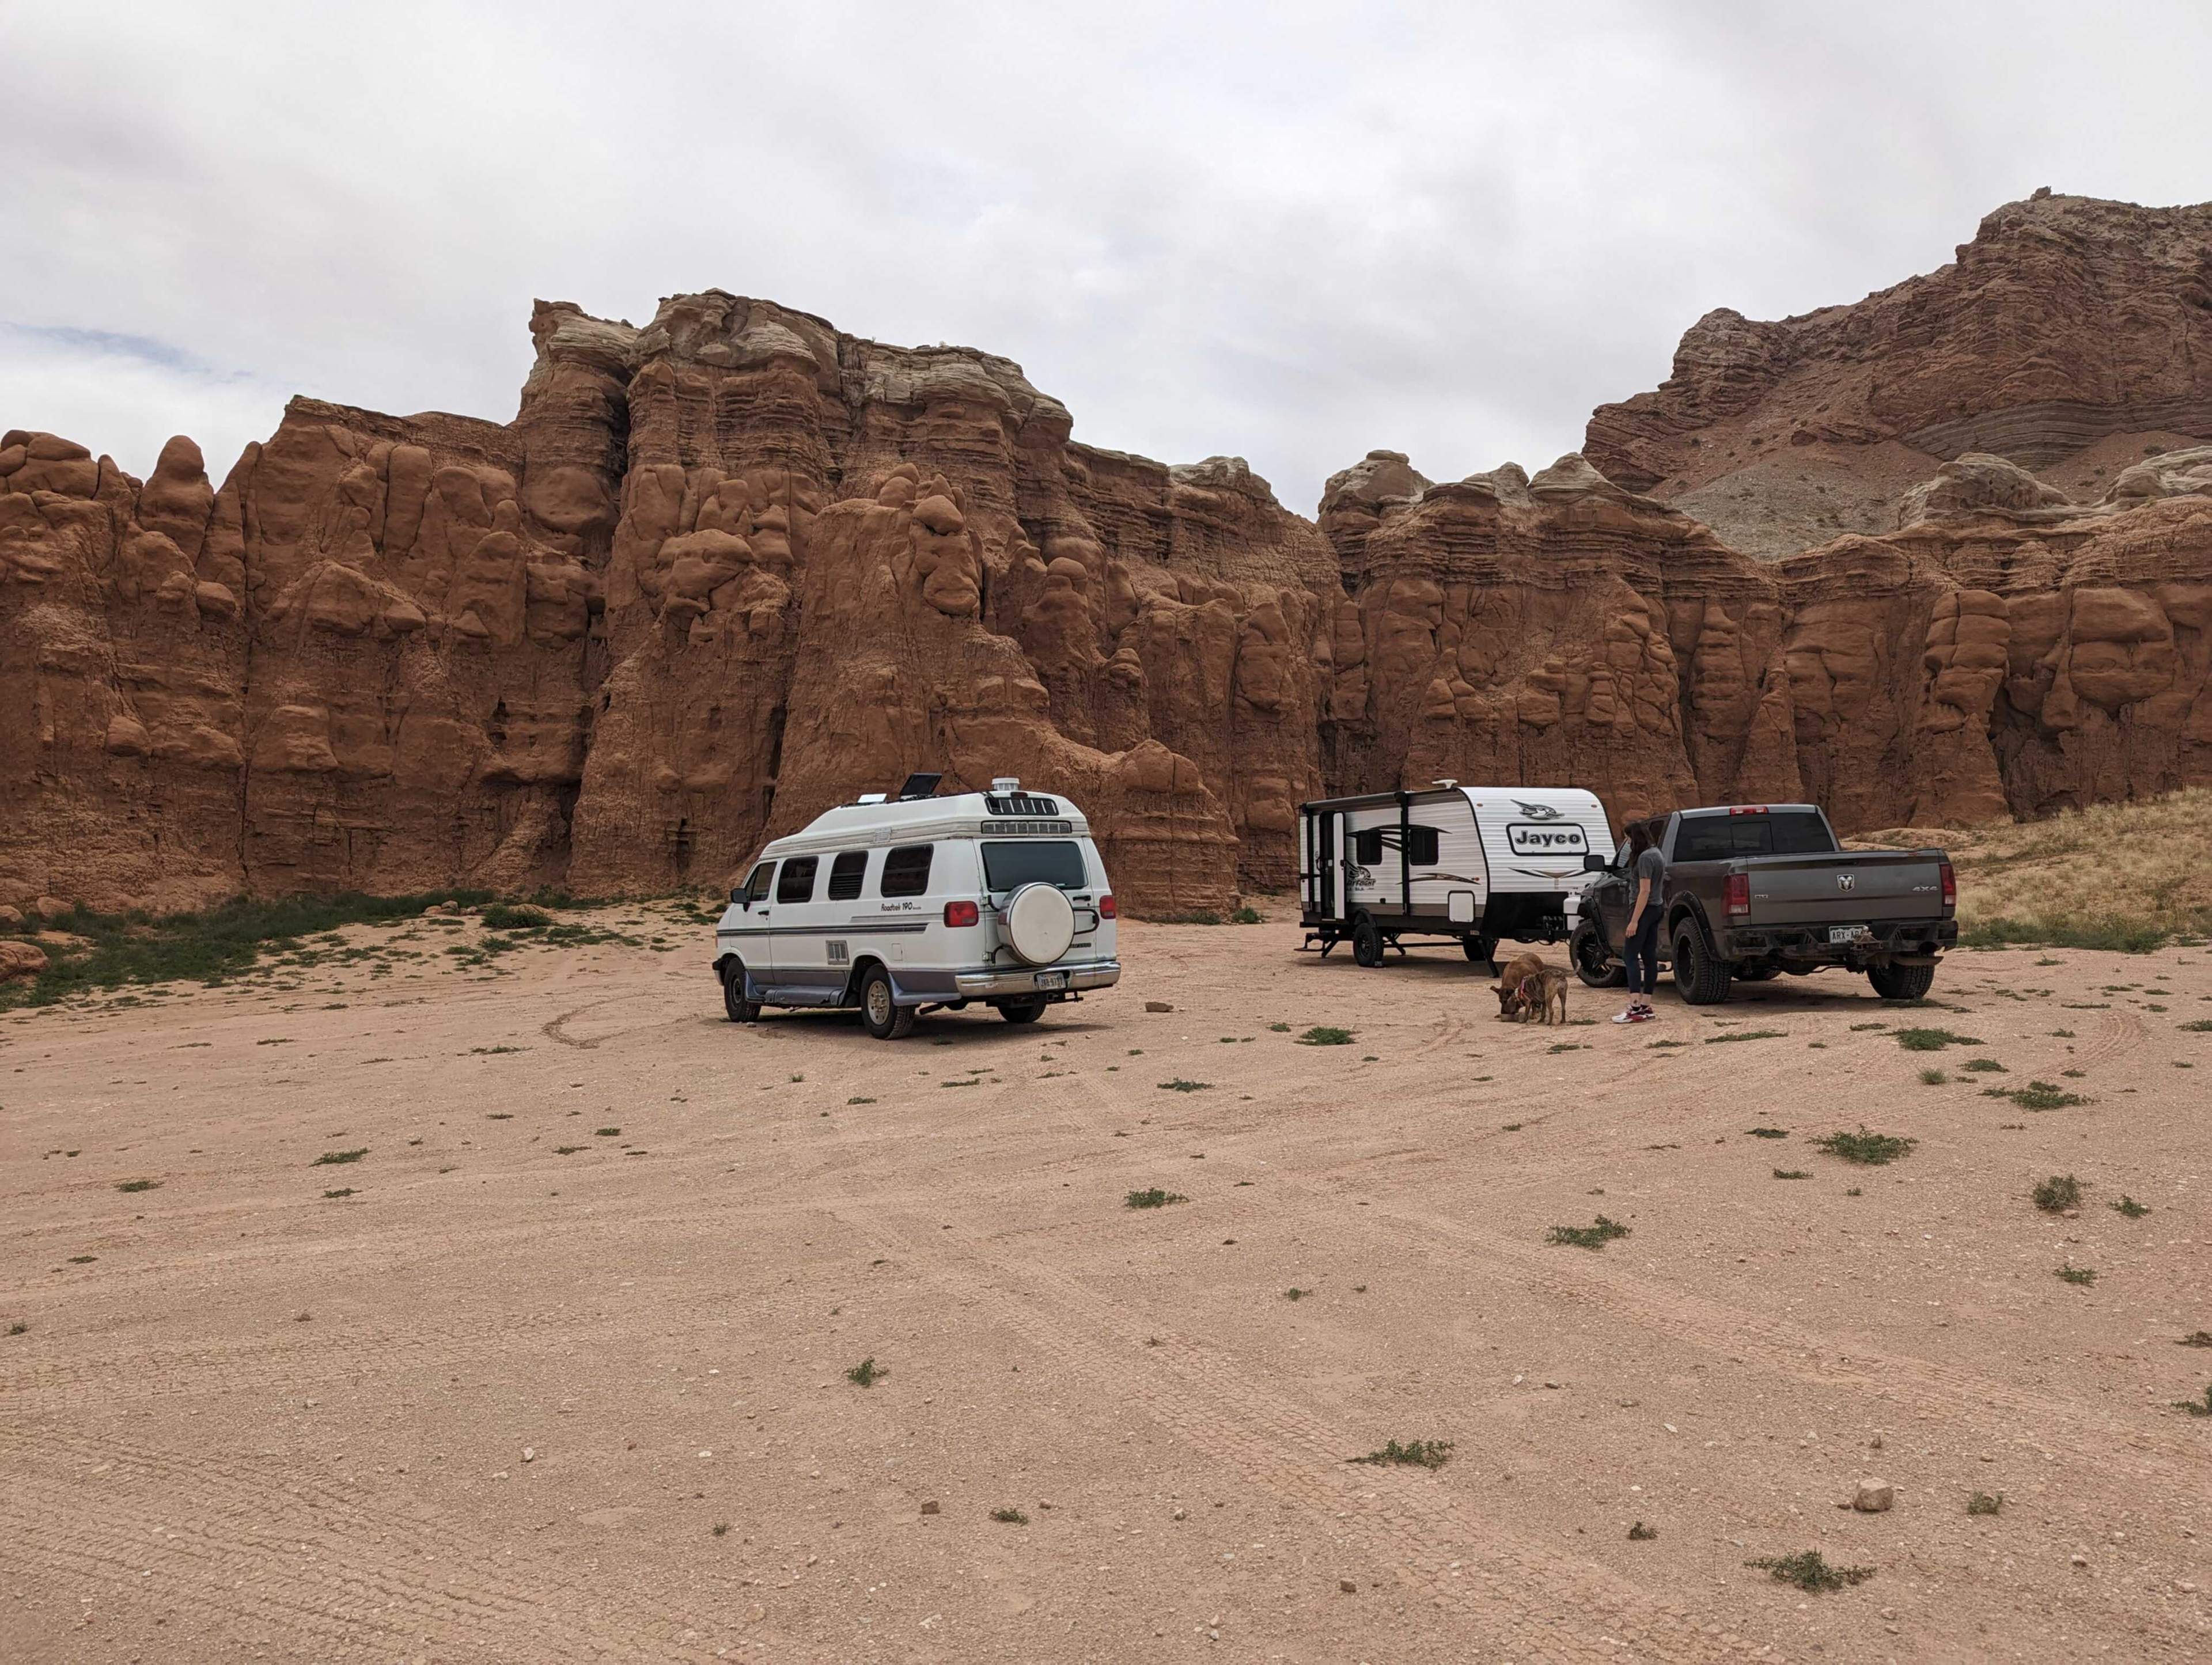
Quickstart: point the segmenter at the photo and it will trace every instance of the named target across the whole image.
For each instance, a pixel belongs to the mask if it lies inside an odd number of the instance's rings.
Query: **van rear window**
[[[893,848],[886,856],[879,886],[880,896],[888,897],[921,896],[927,891],[933,845]]]
[[[1030,883],[1045,883],[1066,890],[1088,888],[1089,881],[1080,846],[1073,841],[984,842],[981,846],[988,889],[994,892],[1010,890]]]
[[[1837,848],[1820,816],[1815,811],[1798,811],[1754,814],[1689,817],[1681,822],[1672,860],[1686,862],[1767,854],[1833,854]]]

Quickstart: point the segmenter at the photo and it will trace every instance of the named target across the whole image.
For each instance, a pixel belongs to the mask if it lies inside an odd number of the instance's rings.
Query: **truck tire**
[[[757,1002],[746,998],[744,968],[741,961],[733,957],[724,965],[722,978],[726,1014],[730,1022],[749,1024],[757,1020],[761,1008]]]
[[[1043,995],[1009,1000],[998,1003],[997,1008],[1002,1018],[1012,1024],[1024,1024],[1035,1022],[1042,1016],[1049,1003]]]
[[[1924,997],[1932,985],[1935,965],[1869,966],[1867,975],[1876,994],[1885,1000],[1911,1000]]]
[[[1674,982],[1687,1004],[1707,1005],[1723,1003],[1729,997],[1731,981],[1729,965],[1712,954],[1695,919],[1685,919],[1678,925],[1673,941],[1672,969]]]
[[[884,1040],[902,1038],[912,1033],[916,1019],[915,1008],[896,1005],[892,982],[882,965],[872,965],[863,976],[860,987],[860,1004],[864,1025],[872,1037]]]
[[[1356,963],[1365,968],[1378,967],[1382,962],[1384,951],[1382,933],[1370,917],[1364,914],[1355,918],[1352,936],[1353,956]]]
[[[1586,987],[1601,988],[1619,987],[1626,981],[1625,967],[1608,952],[1595,923],[1586,920],[1578,925],[1571,939],[1569,952],[1577,975]]]
[[[1495,975],[1498,939],[1488,938],[1467,937],[1462,939],[1463,951],[1469,962],[1488,964]]]

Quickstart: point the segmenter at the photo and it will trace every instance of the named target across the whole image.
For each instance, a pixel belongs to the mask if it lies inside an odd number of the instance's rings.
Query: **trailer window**
[[[1797,811],[1753,815],[1711,816],[1686,818],[1680,826],[1673,860],[1687,862],[1768,854],[1833,854],[1837,848],[1818,811]]]
[[[818,860],[817,857],[789,858],[784,861],[776,890],[777,901],[781,903],[805,902],[811,900]]]
[[[927,890],[933,845],[893,848],[886,857],[878,890],[884,898],[924,895]]]
[[[1064,890],[1086,889],[1089,882],[1080,846],[1073,841],[986,842],[981,846],[988,889],[994,892],[1010,890],[1030,883],[1047,883]]]
[[[1383,865],[1387,854],[1395,854],[1401,842],[1398,826],[1362,829],[1354,834],[1354,860],[1361,866],[1373,866]],[[1407,861],[1414,865],[1434,865],[1438,859],[1438,829],[1413,823],[1404,829],[1403,844]]]
[[[758,864],[750,875],[745,890],[748,903],[757,903],[766,900],[769,895],[776,866],[773,860]]]
[[[825,897],[833,901],[853,900],[860,896],[868,854],[864,851],[840,853],[833,860]]]

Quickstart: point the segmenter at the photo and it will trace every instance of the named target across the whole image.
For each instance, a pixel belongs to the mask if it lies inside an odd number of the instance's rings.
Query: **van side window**
[[[750,876],[746,888],[746,896],[749,903],[757,903],[765,901],[769,896],[776,866],[775,861],[764,861],[757,866]]]
[[[1407,860],[1413,865],[1434,865],[1438,860],[1438,829],[1414,823],[1407,828],[1405,843]]]
[[[777,900],[781,903],[803,902],[811,900],[818,860],[816,856],[785,859],[776,889]]]
[[[1382,832],[1379,828],[1358,830],[1354,836],[1354,860],[1360,866],[1379,866],[1382,860]]]
[[[887,853],[878,889],[884,897],[918,896],[927,893],[933,846],[922,845],[895,848]]]
[[[866,851],[840,853],[833,860],[825,897],[832,901],[853,900],[860,896],[867,859]]]

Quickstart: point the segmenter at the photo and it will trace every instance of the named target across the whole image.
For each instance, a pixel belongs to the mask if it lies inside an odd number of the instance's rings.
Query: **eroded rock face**
[[[2013,442],[2049,402],[2051,366],[2006,369],[2027,313],[2004,274],[2063,296],[2084,264],[2141,291],[2189,295],[2187,242],[2206,215],[2050,200],[1999,210],[1957,266],[1843,312],[1766,326],[1723,315],[1698,326],[1668,389],[1598,413],[1592,454],[1435,483],[1400,453],[1376,452],[1331,479],[1316,525],[1286,512],[1240,458],[1174,466],[1070,442],[1068,414],[1006,360],[960,349],[900,349],[843,335],[817,318],[716,291],[670,299],[643,329],[540,302],[531,322],[538,355],[513,423],[389,416],[301,399],[216,489],[190,441],[172,441],[144,483],[51,434],[0,435],[0,908],[191,905],[242,890],[560,885],[592,894],[726,884],[769,837],[918,769],[969,787],[1006,773],[1085,803],[1132,911],[1208,911],[1293,878],[1300,799],[1431,781],[1592,786],[1617,817],[1696,801],[1815,799],[1847,829],[2021,815],[2212,781],[2212,444],[2130,440],[2102,485],[2069,493]],[[1850,511],[1799,516],[1812,547],[1766,560],[1741,552],[1680,505],[1750,489],[1741,460],[1681,459],[1809,411],[1824,422],[1790,457],[1827,457],[1860,484]],[[2150,338],[2050,362],[2104,388],[2098,422],[2192,421],[2197,316],[2145,302]],[[1956,360],[1962,393],[1924,368]]]
[[[1589,424],[1584,450],[1608,477],[1676,503],[1711,524],[1732,546],[1772,557],[1826,542],[1842,532],[1887,531],[1897,492],[1935,475],[1937,465],[1984,453],[2045,473],[2100,442],[2130,435],[2156,449],[2179,435],[2212,439],[2212,205],[2150,208],[2041,191],[1991,212],[1949,265],[1854,302],[1776,322],[1755,322],[1726,308],[1707,314],[1682,337],[1670,377],[1657,389],[1597,410]]]

